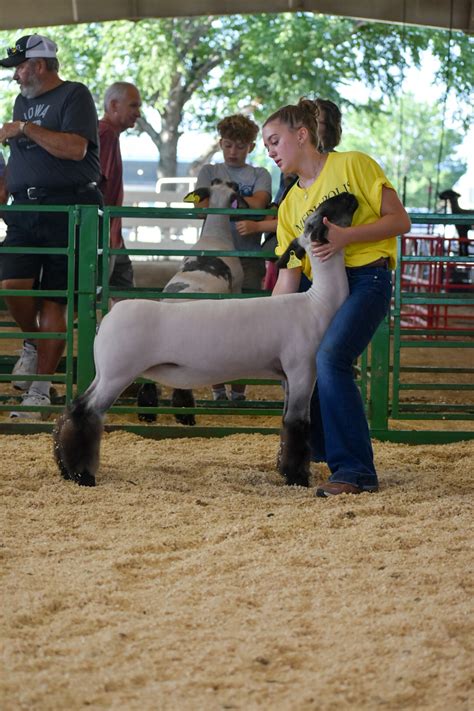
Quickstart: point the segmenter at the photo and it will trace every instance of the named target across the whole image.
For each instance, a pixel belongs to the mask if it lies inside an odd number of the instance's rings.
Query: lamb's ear
[[[245,199],[238,194],[232,199],[230,206],[233,209],[240,209],[238,208],[248,209],[250,207]],[[231,214],[233,215],[229,215],[229,220],[232,222],[242,221],[244,219],[249,219],[236,214]],[[256,219],[254,216],[252,219]]]
[[[298,260],[302,259],[305,255],[305,250],[299,243],[298,239],[294,239],[290,244],[286,250],[280,257],[276,263],[277,268],[287,268],[288,264],[292,258],[292,254],[297,257]]]
[[[237,194],[235,198],[233,200],[231,204],[231,208],[237,209],[235,208],[249,209],[249,206],[246,200],[239,194]]]
[[[295,249],[294,249],[296,257],[299,259],[303,259],[306,254],[306,250],[305,249],[300,243],[298,239],[294,240],[295,245]]]
[[[208,187],[201,187],[203,188],[198,188],[184,196],[183,201],[186,202],[190,202],[196,204],[205,199],[210,197],[210,191]]]

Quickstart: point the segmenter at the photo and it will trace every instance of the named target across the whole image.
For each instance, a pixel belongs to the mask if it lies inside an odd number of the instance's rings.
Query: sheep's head
[[[290,244],[285,252],[276,263],[279,268],[285,268],[290,260],[292,251],[298,259],[302,258],[312,242],[324,243],[328,241],[326,237],[328,228],[323,224],[323,218],[326,217],[333,223],[343,227],[347,227],[351,225],[354,214],[358,206],[358,202],[355,196],[350,193],[346,192],[339,195],[329,198],[322,202],[314,212],[306,218],[303,234],[293,240]]]
[[[324,200],[311,215],[306,219],[304,229],[304,234],[312,242],[326,243],[328,241],[326,236],[328,229],[323,222],[323,218],[327,217],[329,221],[342,227],[347,227],[351,225],[354,214],[358,206],[358,202],[355,196],[347,192],[343,193]]]
[[[459,198],[460,194],[455,191],[451,189],[448,189],[438,194],[438,198],[442,200],[449,200],[453,198]]]
[[[196,204],[206,199],[209,199],[209,207],[216,208],[222,208],[231,207],[232,209],[241,208],[249,208],[248,204],[243,197],[240,196],[238,184],[234,182],[228,181],[224,182],[219,179],[213,179],[210,187],[205,187],[197,188],[188,194],[182,199],[186,202],[192,202]]]

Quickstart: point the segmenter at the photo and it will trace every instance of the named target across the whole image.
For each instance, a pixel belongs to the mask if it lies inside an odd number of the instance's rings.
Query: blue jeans
[[[353,364],[366,348],[389,309],[392,288],[391,271],[376,267],[347,268],[350,295],[334,317],[321,343],[316,356],[317,381],[311,402],[311,423],[310,440],[312,461],[326,461],[331,472],[330,481],[349,483],[368,490],[378,486],[368,425],[360,392],[354,380]]]

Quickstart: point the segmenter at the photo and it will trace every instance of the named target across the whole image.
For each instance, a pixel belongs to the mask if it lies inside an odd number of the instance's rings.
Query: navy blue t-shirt
[[[82,186],[90,182],[99,182],[100,176],[98,125],[97,111],[89,89],[82,83],[66,81],[55,88],[31,99],[18,95],[14,104],[13,120],[30,121],[50,130],[77,134],[87,139],[88,143],[87,153],[81,161],[57,158],[25,136],[10,140],[10,154],[7,173],[7,186],[10,193],[19,192],[31,186],[62,190]]]

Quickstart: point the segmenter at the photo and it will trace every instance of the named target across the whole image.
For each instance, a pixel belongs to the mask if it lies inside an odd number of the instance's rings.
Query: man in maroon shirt
[[[136,86],[128,82],[115,82],[106,91],[104,99],[104,115],[99,121],[101,181],[99,186],[104,196],[104,205],[109,206],[121,206],[123,202],[123,170],[119,135],[124,131],[133,127],[140,116],[141,99],[140,94]],[[110,286],[122,289],[128,289],[134,286],[133,271],[131,261],[128,255],[124,254],[115,256],[111,261],[112,266],[110,280]],[[120,249],[124,247],[124,242],[121,229],[122,225],[120,217],[112,217],[110,227],[110,246],[114,249]]]

